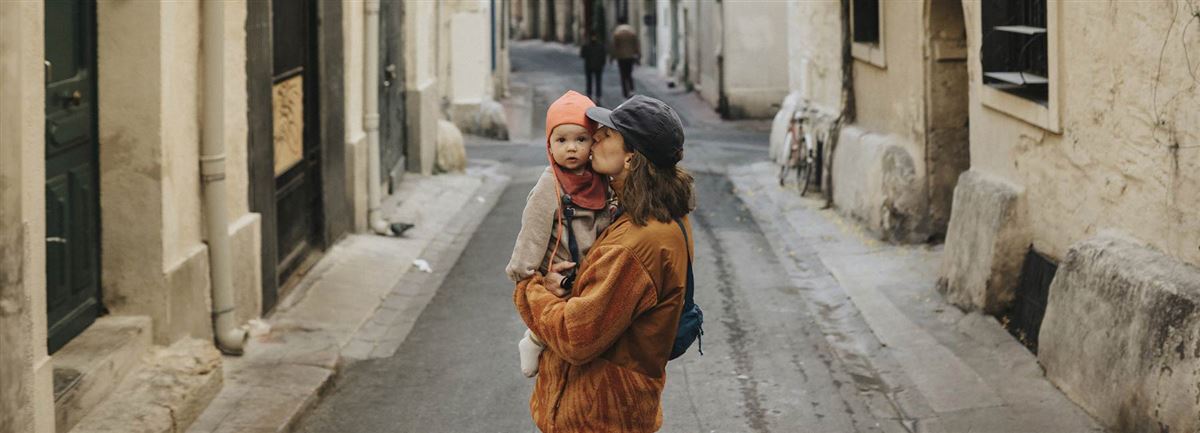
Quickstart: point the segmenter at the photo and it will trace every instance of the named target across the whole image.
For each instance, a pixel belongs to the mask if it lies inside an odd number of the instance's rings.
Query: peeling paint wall
[[[1056,259],[1063,260],[1070,245],[1108,228],[1121,230],[1187,263],[1200,266],[1200,83],[1188,69],[1188,55],[1193,69],[1200,63],[1200,32],[1183,33],[1184,27],[1199,28],[1200,20],[1181,2],[1051,2],[1049,7],[1059,7],[1059,58],[1050,60],[1060,67],[1061,134],[1054,134],[980,103],[981,74],[978,58],[970,59],[971,97],[971,166],[1025,187],[1034,248]],[[966,3],[970,53],[979,53],[981,32],[979,3]]]

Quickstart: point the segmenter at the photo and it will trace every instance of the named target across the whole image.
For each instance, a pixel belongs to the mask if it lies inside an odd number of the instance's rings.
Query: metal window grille
[[[1046,106],[1048,98],[1047,0],[984,0],[982,7],[982,23],[983,33],[981,55],[985,84]]]
[[[1001,315],[1001,321],[1007,330],[1033,353],[1037,353],[1039,332],[1046,309],[1050,286],[1056,274],[1058,265],[1030,248],[1026,256],[1021,273],[1014,301],[1011,307]]]
[[[878,44],[880,40],[880,9],[879,0],[853,0],[852,7],[852,24],[853,42],[872,44]]]

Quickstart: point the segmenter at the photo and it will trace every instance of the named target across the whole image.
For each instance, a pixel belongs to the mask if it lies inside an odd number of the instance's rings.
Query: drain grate
[[[1026,255],[1012,306],[1000,315],[1000,319],[1007,330],[1033,353],[1037,353],[1039,331],[1046,309],[1050,285],[1057,271],[1058,265],[1051,260],[1038,253],[1031,248]]]

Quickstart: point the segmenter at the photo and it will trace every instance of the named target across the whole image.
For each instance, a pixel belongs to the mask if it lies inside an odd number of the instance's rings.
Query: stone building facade
[[[823,184],[834,206],[883,239],[899,242],[945,242],[939,289],[960,308],[994,314],[1035,351],[1049,378],[1071,398],[1115,431],[1193,431],[1200,427],[1200,309],[1199,169],[1200,161],[1200,90],[1188,59],[1200,51],[1200,41],[1180,29],[1200,18],[1200,13],[1182,2],[1146,5],[1051,1],[986,2],[930,0],[918,3],[848,0],[841,2],[788,2],[788,50],[789,92],[773,125],[772,154],[777,155],[789,117],[800,110],[819,135],[837,136],[822,149],[832,155]]]
[[[946,243],[943,291],[961,307],[989,311],[1029,309],[1048,294],[1038,336],[1038,356],[1051,380],[1080,405],[1117,431],[1192,431],[1200,429],[1200,211],[1200,91],[1191,58],[1200,50],[1200,37],[1180,32],[1181,26],[1200,20],[1200,11],[1184,3],[1102,5],[1088,2],[1052,1],[1026,5],[1028,22],[1006,22],[1021,11],[963,1],[968,40],[970,170],[959,180]],[[1023,60],[1034,65],[1016,88],[1004,67]],[[1035,54],[1018,53],[1016,59],[993,53],[1015,42],[1026,43]],[[1040,263],[1050,276],[1040,284],[1029,279],[1031,263]]]
[[[767,118],[776,113],[780,99],[787,94],[790,86],[787,63],[787,11],[794,6],[785,2],[658,0],[651,6],[647,6],[647,16],[658,25],[650,30],[656,33],[647,37],[655,48],[642,51],[653,55],[644,63],[657,67],[662,74],[695,91],[725,117],[734,119]]]
[[[536,38],[564,43],[579,43],[592,31],[603,33],[605,40],[610,40],[612,29],[622,21],[631,25],[639,36],[642,66],[655,68],[678,83],[695,91],[726,118],[768,118],[777,112],[779,100],[788,93],[789,85],[786,51],[786,11],[791,7],[787,2],[751,1],[661,0],[512,0],[511,4],[513,35],[518,38]]]
[[[307,1],[298,3],[169,1],[117,2],[0,2],[0,260],[0,432],[69,432],[124,379],[136,377],[146,353],[182,349],[206,366],[188,404],[202,407],[221,386],[220,361],[214,342],[214,317],[230,313],[238,326],[270,313],[299,275],[348,232],[368,230],[368,184],[377,183],[384,194],[408,172],[433,173],[440,123],[506,90],[507,48],[502,1],[426,2]],[[375,129],[366,101],[372,92],[379,102],[380,177],[368,180],[368,133]],[[214,287],[231,281],[232,310],[214,311]],[[378,48],[377,87],[366,89],[368,46]],[[219,213],[224,208],[226,248],[218,248],[208,228]],[[366,20],[378,20],[379,43],[366,44]],[[482,49],[467,56],[452,55],[469,41]],[[225,192],[219,208],[208,197],[211,185]],[[192,420],[175,419],[182,429]]]

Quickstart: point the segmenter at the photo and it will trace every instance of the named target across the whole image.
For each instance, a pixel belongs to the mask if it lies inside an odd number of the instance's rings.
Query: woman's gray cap
[[[657,99],[641,95],[635,95],[612,110],[601,107],[592,107],[587,110],[587,116],[602,125],[615,130],[621,134],[624,140],[629,146],[645,156],[656,165],[662,167],[672,167],[682,159],[684,137],[682,124],[676,112],[668,105]]]

